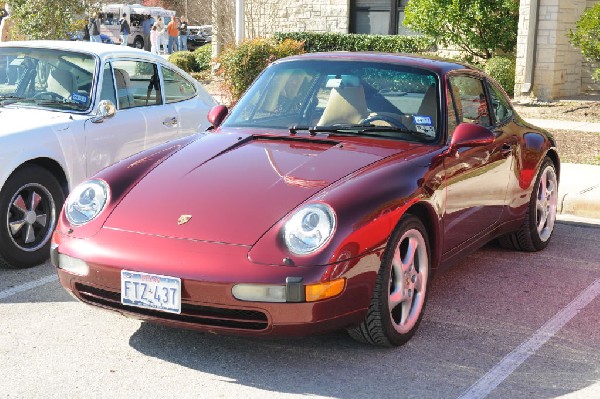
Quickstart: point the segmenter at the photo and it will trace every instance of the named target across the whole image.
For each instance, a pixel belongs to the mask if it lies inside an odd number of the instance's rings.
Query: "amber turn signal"
[[[345,279],[343,278],[328,282],[306,285],[305,288],[306,302],[312,302],[322,300],[336,296],[340,294],[343,290],[345,286]]]

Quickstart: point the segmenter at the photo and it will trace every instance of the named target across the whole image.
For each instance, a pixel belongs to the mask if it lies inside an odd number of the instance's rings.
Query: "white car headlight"
[[[101,180],[91,180],[81,184],[74,189],[67,199],[65,207],[65,214],[70,223],[74,225],[82,225],[89,222],[99,215],[104,208],[109,198],[109,189],[107,184]]]
[[[285,223],[284,230],[284,236],[286,245],[291,252],[298,255],[305,255],[314,252],[323,246],[329,239],[335,230],[336,220],[335,214],[329,205],[322,204],[310,204],[300,209]]]

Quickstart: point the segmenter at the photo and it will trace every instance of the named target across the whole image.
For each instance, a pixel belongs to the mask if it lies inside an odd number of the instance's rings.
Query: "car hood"
[[[50,128],[56,130],[62,130],[68,128],[68,124],[72,121],[72,115],[68,113],[29,108],[14,108],[0,107],[0,124],[2,127],[0,130],[0,137],[33,130]]]
[[[407,144],[392,149],[361,144],[302,138],[213,133],[205,136],[180,150],[149,173],[122,199],[105,222],[104,227],[161,236],[242,245],[252,245],[274,224],[299,205],[320,191],[357,170],[401,151],[411,151],[412,146]]]

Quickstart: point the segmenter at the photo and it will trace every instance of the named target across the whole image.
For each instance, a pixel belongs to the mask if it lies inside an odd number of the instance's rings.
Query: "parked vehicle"
[[[193,134],[208,127],[205,114],[216,103],[193,78],[161,57],[139,50],[96,43],[48,41],[29,41],[0,43],[0,64],[9,66],[0,79],[0,226],[0,266],[25,267],[41,263],[48,258],[51,235],[64,200],[69,191],[84,179],[116,161],[158,144]]]
[[[161,7],[149,7],[138,4],[107,4],[102,6],[100,32],[110,38],[113,43],[121,43],[119,21],[122,15],[126,13],[131,31],[128,38],[128,45],[141,49],[144,49],[144,39],[142,25],[142,21],[147,17],[151,17],[155,22],[159,16],[162,17],[166,26],[175,15],[175,11],[165,9]]]
[[[212,41],[212,25],[205,25],[201,26],[188,26],[188,39],[187,43],[188,49],[192,51]]]
[[[383,346],[402,345],[415,333],[425,309],[431,278],[442,268],[465,259],[466,255],[495,238],[508,247],[532,252],[544,249],[550,241],[555,223],[560,162],[552,135],[521,120],[500,86],[480,70],[458,63],[411,56],[369,53],[305,54],[276,61],[264,71],[229,114],[225,105],[212,109],[208,116],[215,129],[209,134],[187,138],[146,151],[106,169],[76,188],[67,200],[52,241],[52,258],[62,285],[83,302],[145,320],[217,333],[263,336],[297,336],[345,328],[356,340]]]

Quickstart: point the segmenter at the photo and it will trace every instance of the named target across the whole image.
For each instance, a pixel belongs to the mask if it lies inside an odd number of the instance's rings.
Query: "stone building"
[[[579,94],[600,91],[600,85],[591,79],[592,67],[582,59],[581,52],[569,43],[567,35],[586,8],[592,6],[600,0],[520,0],[520,12],[517,53],[515,96],[545,100],[575,96]],[[245,0],[245,38],[267,36],[275,32],[303,31],[380,34],[412,34],[403,24],[404,9],[409,0],[297,0],[284,2],[280,0]],[[213,10],[213,24],[217,26],[217,46],[234,42],[235,0],[212,0]]]
[[[598,0],[521,0],[517,52],[515,96],[520,97],[528,97],[545,100],[576,96],[582,93],[592,93],[600,91],[600,85],[591,78],[592,66],[584,60],[579,49],[574,48],[569,42],[567,34],[575,25],[585,9],[594,5]]]

